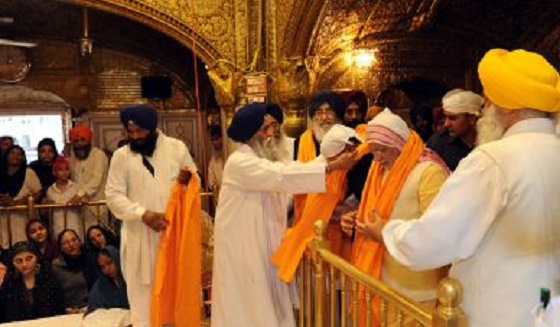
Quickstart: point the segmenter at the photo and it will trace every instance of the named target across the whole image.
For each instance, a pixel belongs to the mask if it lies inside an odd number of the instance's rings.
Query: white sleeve
[[[387,249],[399,262],[414,270],[421,270],[439,267],[461,259],[467,258],[473,254],[494,220],[507,203],[507,194],[504,175],[495,162],[484,152],[475,150],[469,156],[462,160],[458,168],[447,180],[427,211],[418,219],[408,221],[394,220],[389,221],[385,226],[382,233],[384,242]]]
[[[92,148],[91,154],[92,158],[92,162],[91,169],[93,173],[92,177],[87,181],[85,183],[81,184],[81,188],[77,195],[82,196],[87,195],[90,197],[92,197],[99,192],[103,192],[104,191],[99,189],[102,185],[108,168],[108,159],[104,152],[98,149],[95,152]]]
[[[118,219],[125,220],[140,220],[146,210],[143,206],[136,202],[131,201],[128,197],[128,190],[127,177],[128,171],[126,163],[127,160],[126,153],[123,149],[122,151],[116,151],[113,156],[110,164],[105,191],[107,206]]]
[[[291,162],[273,162],[269,160],[257,157],[252,154],[238,152],[231,155],[226,164],[222,185],[233,184],[239,188],[252,191],[269,191],[292,194],[307,193],[316,193],[325,191],[325,181],[326,163],[303,163],[295,161]]]

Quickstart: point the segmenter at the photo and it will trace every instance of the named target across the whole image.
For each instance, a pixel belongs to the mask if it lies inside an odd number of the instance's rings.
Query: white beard
[[[319,143],[323,141],[322,140],[325,135],[331,128],[334,124],[332,123],[321,123],[313,121],[312,126],[313,135]]]
[[[288,150],[287,140],[286,135],[282,130],[279,137],[273,137],[270,142],[270,146],[274,152],[276,152],[279,158],[283,161],[290,161],[293,159],[288,156],[290,156],[290,152]]]
[[[506,130],[506,127],[499,114],[495,105],[491,104],[484,109],[484,110],[481,118],[477,122],[477,137],[476,144],[479,145],[498,140],[502,138]]]
[[[276,142],[273,141],[273,136],[265,139],[256,138],[253,144],[253,149],[258,157],[266,159],[274,162],[283,160],[284,159],[280,156]]]

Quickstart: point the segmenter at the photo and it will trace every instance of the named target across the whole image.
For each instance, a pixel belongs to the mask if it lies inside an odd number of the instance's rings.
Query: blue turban
[[[335,113],[339,120],[343,120],[346,108],[344,101],[336,92],[330,91],[323,91],[314,94],[309,101],[308,108],[309,117],[312,118],[315,116],[315,113],[319,107],[325,103],[328,103],[331,108]]]
[[[128,124],[133,123],[140,127],[148,130],[153,131],[157,128],[157,124],[158,120],[157,112],[152,106],[145,104],[136,104],[132,105],[128,105],[123,107],[120,113],[120,119],[122,124],[126,128]]]
[[[284,119],[283,114],[283,112],[281,108],[278,104],[274,103],[271,103],[267,105],[267,113],[277,120],[279,124],[282,124]]]
[[[242,107],[235,113],[230,126],[227,130],[228,137],[234,141],[243,143],[252,138],[264,123],[264,118],[267,113],[267,105],[263,103],[252,103]]]

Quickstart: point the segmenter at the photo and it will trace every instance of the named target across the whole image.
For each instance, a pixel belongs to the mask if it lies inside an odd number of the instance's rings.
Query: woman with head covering
[[[108,245],[100,250],[96,257],[97,265],[103,274],[97,279],[90,292],[87,310],[89,314],[97,309],[103,309],[120,308],[129,309],[129,305],[125,281],[120,266],[120,257],[118,248]]]
[[[53,261],[52,266],[53,272],[60,282],[64,293],[64,304],[66,313],[73,313],[82,312],[86,309],[88,301],[88,293],[100,273],[87,249],[82,243],[75,230],[67,229],[61,232],[58,237],[58,245],[61,252],[61,256]]]
[[[2,177],[0,181],[0,206],[7,207],[25,203],[27,197],[30,193],[36,196],[40,193],[41,189],[40,181],[34,171],[27,167],[27,162],[24,149],[18,145],[13,145],[7,149],[5,160],[4,170],[0,173]],[[28,218],[26,214],[21,212],[10,212],[11,243],[26,240],[25,227]],[[7,249],[10,245],[10,239],[7,216],[4,212],[0,217],[0,242],[2,247]]]
[[[44,260],[50,264],[53,260],[59,256],[59,251],[45,222],[40,219],[33,219],[28,222],[26,226],[26,230],[27,240],[31,243],[35,244],[41,255]]]
[[[60,285],[49,269],[48,265],[42,262],[35,246],[29,242],[18,242],[13,246],[11,254],[11,260],[8,273],[5,277],[0,288],[0,307],[2,320],[6,322],[17,321],[40,318],[63,314],[64,312],[62,291]]]
[[[42,191],[38,200],[39,202],[45,197],[47,189],[55,182],[55,180],[52,169],[53,163],[58,154],[57,150],[56,145],[53,139],[49,138],[43,138],[38,144],[37,150],[38,152],[38,159],[30,163],[29,166],[37,175],[41,183]]]
[[[119,249],[119,243],[115,235],[110,231],[106,228],[100,225],[95,225],[87,229],[86,235],[86,244],[90,250],[94,251],[98,251],[107,246],[112,246]]]

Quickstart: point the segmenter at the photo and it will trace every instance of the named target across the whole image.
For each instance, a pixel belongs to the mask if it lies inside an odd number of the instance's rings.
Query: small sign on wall
[[[266,101],[268,85],[267,80],[267,74],[259,74],[257,75],[249,75],[245,76],[246,80],[246,94],[248,103],[257,102],[264,102]]]

